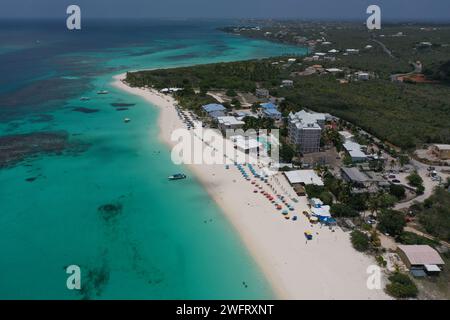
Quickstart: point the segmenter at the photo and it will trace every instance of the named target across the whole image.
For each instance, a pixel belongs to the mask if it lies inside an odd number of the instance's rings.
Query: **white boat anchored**
[[[186,179],[187,177],[186,175],[181,173],[176,173],[178,174],[175,174],[171,176],[168,177],[169,180],[179,180]]]

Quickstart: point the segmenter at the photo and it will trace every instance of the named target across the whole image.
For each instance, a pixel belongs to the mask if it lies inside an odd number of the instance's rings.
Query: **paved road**
[[[372,39],[372,41],[373,41],[381,46],[384,51],[385,52],[392,58],[396,58],[392,53],[383,43],[378,40]]]
[[[396,210],[407,209],[416,202],[422,202],[431,196],[433,192],[435,187],[438,186],[438,182],[432,181],[428,174],[428,170],[429,165],[424,164],[413,159],[412,158],[411,163],[414,167],[423,180],[423,184],[425,188],[424,193],[406,202],[399,203],[393,208]],[[436,167],[436,170],[440,170],[441,167]]]

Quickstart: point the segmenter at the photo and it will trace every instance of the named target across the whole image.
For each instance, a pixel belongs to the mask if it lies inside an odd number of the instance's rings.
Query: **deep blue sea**
[[[0,139],[7,143],[24,134],[39,146],[42,131],[56,135],[49,141],[53,147],[57,139],[62,139],[64,146],[59,152],[33,154],[0,169],[0,299],[242,299],[260,299],[273,298],[272,290],[229,222],[194,177],[174,183],[167,182],[167,176],[188,169],[178,167],[170,161],[170,151],[157,140],[157,109],[137,97],[128,95],[111,87],[112,76],[126,71],[150,68],[161,68],[293,54],[305,54],[305,49],[237,37],[220,32],[217,27],[234,23],[229,21],[170,20],[95,20],[83,21],[83,30],[75,32],[66,30],[65,21],[50,20],[44,21],[9,20],[0,22]],[[69,265],[80,265],[82,290],[68,290],[66,286],[67,275],[65,269]],[[108,95],[96,95],[97,90],[109,90]],[[128,108],[118,108],[113,104],[127,104]],[[128,124],[124,124],[123,117],[134,119]],[[90,97],[89,101],[81,101],[80,97]]]

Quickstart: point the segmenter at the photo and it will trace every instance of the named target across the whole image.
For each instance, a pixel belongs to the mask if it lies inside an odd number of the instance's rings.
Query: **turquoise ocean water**
[[[109,86],[113,75],[130,70],[176,66],[274,56],[290,53],[305,53],[302,49],[231,36],[216,30],[220,22],[179,21],[91,22],[78,34],[68,33],[60,22],[31,22],[19,26],[13,21],[0,23],[0,71],[3,76],[0,82],[0,136],[46,131],[65,131],[71,141],[84,147],[75,152],[67,152],[57,155],[39,155],[8,168],[0,169],[0,299],[196,299],[237,298],[262,299],[274,297],[271,288],[226,218],[192,175],[186,180],[173,183],[167,181],[167,175],[187,170],[170,163],[170,150],[157,140],[157,110],[139,98],[119,91]],[[65,267],[73,264],[80,265],[82,274],[82,291],[67,290]],[[104,204],[113,204],[121,208],[117,215],[107,218],[97,209]],[[128,110],[118,111],[110,103],[134,103]],[[93,113],[75,112],[76,107],[96,109]],[[97,90],[109,90],[109,95],[96,95]],[[128,125],[123,122],[124,116],[133,119]],[[91,101],[79,101],[82,96],[90,97]]]

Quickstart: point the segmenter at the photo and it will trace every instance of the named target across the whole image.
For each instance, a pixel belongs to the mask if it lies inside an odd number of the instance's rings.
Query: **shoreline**
[[[193,165],[186,165],[221,209],[227,219],[238,233],[247,250],[268,281],[276,298],[281,299],[390,299],[382,290],[370,290],[366,288],[367,267],[376,264],[373,258],[360,253],[353,249],[349,240],[349,234],[337,228],[333,231],[319,225],[311,226],[301,212],[307,209],[306,197],[301,197],[295,205],[295,212],[298,217],[298,221],[286,220],[276,211],[272,205],[258,193],[253,193],[254,187],[242,178],[239,172],[232,166],[227,170],[224,165]],[[121,74],[114,77],[113,86],[128,93],[139,96],[159,109],[158,123],[159,129],[159,140],[172,149],[175,143],[170,138],[173,130],[184,126],[178,117],[174,105],[176,101],[170,96],[163,95],[152,89],[133,88],[122,82],[126,74]],[[307,230],[313,231],[315,238],[311,241],[306,241],[303,232]],[[289,188],[281,174],[277,174],[275,179],[285,188]]]

